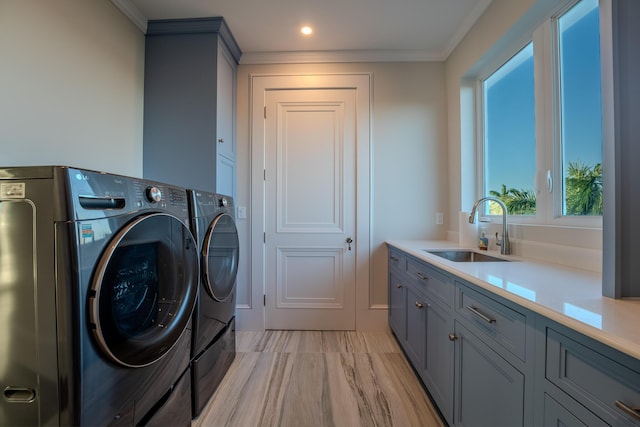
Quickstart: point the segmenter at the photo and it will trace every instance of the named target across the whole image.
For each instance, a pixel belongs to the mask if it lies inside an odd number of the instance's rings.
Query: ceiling
[[[110,0],[145,32],[147,20],[223,16],[243,52],[241,63],[279,62],[307,62],[394,61],[440,61],[446,58],[488,6],[492,0],[204,0]],[[314,34],[304,38],[298,30],[304,24],[313,26]]]

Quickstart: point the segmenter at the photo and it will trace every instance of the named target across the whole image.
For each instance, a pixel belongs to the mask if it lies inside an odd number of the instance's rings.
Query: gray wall
[[[143,101],[144,35],[110,1],[46,0],[1,0],[0,9],[0,166],[47,164],[61,164],[138,176],[142,175],[142,125]]]

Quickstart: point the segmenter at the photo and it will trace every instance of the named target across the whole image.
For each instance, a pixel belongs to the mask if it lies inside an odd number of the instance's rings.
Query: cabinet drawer
[[[389,247],[388,256],[388,264],[390,269],[392,268],[404,272],[406,269],[406,259],[404,255],[400,252]]]
[[[454,290],[454,284],[451,278],[439,272],[423,263],[411,259],[407,259],[407,273],[414,279],[414,283],[429,297],[435,298],[450,308],[453,304]]]
[[[557,400],[546,393],[544,395],[544,412],[543,414],[545,427],[571,426],[598,427],[606,427],[607,424],[584,407],[566,396],[561,396],[563,401]]]
[[[628,425],[635,425],[640,424],[640,393],[640,373],[607,357],[588,347],[552,329],[547,329],[546,364],[546,378],[551,382],[566,392],[605,420],[610,423]]]
[[[459,284],[459,297],[456,311],[472,325],[478,328],[507,350],[523,361],[525,360],[526,330],[526,316],[521,313],[510,308],[501,303]]]

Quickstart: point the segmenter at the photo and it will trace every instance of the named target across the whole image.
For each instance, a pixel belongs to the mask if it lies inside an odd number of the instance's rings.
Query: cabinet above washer
[[[235,109],[236,69],[242,52],[222,17],[149,21],[145,42],[145,68],[143,174],[146,178],[190,188],[214,192],[232,193],[235,186],[235,166],[232,173],[217,174],[217,165],[220,161],[219,156],[223,156],[235,165]],[[217,177],[227,177],[234,182],[218,182]]]

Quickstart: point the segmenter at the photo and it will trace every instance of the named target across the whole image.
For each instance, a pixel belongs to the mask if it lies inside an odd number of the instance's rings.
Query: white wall
[[[1,0],[0,5],[0,156],[0,166],[11,166],[45,164],[60,164],[137,176],[142,175],[142,141],[144,54],[144,35],[110,1],[62,0]]]
[[[443,63],[362,63],[357,64],[253,65],[240,65],[238,70],[237,113],[238,175],[237,206],[247,206],[247,216],[250,217],[250,202],[249,75],[256,74],[369,73],[373,73],[372,153],[371,280],[369,302],[371,309],[387,309],[387,264],[385,239],[443,239],[446,235],[447,225],[435,226],[435,212],[446,212],[448,201],[448,190],[446,185],[447,169],[446,111]],[[262,310],[262,289],[250,288],[251,278],[249,269],[250,241],[248,220],[238,220],[238,226],[242,251],[238,285],[237,304],[241,307],[238,311],[239,329],[253,328],[242,320],[250,316],[245,310]],[[366,324],[357,328],[366,328]]]

